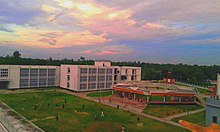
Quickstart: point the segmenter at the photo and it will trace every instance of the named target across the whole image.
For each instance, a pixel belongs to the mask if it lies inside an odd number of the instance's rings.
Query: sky
[[[55,59],[69,58],[77,59],[82,56],[88,59],[106,59],[114,61],[139,61],[155,63],[179,63],[190,64],[211,65],[215,64],[220,65],[220,0],[0,0],[0,56],[11,55],[13,51],[17,50],[21,52],[22,57],[41,58],[49,58],[50,56]]]

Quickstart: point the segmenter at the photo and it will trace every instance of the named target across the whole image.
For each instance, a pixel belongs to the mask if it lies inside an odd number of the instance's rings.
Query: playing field
[[[140,116],[140,122],[144,124],[137,126],[137,115],[131,113],[107,106],[90,101],[56,91],[51,91],[49,92],[23,93],[24,94],[1,94],[0,97],[1,100],[9,105],[9,106],[44,130],[50,132],[81,132],[79,131],[88,132],[121,132],[121,126],[124,125],[126,132],[142,132],[151,131],[149,132],[164,131],[168,132],[171,131],[187,131],[185,129],[173,126],[150,119],[146,118]],[[101,113],[102,108],[104,112],[104,117],[100,117]],[[95,113],[97,116],[97,120],[95,120]],[[56,116],[59,115],[58,121]],[[73,113],[77,110],[76,114]],[[23,106],[23,112],[21,111]]]
[[[206,122],[205,117],[205,112],[204,111],[199,113],[198,113],[186,116],[179,118],[173,119],[173,121],[178,122],[179,120],[183,120],[187,121],[200,125],[205,126],[205,120]]]
[[[143,112],[147,114],[153,115],[154,116],[161,117],[161,118],[173,115],[178,114],[185,112],[194,110],[203,108],[197,105],[148,105],[144,110]]]
[[[102,92],[98,91],[100,92],[94,92],[87,94],[87,96],[92,97],[104,97],[112,95],[112,92],[110,91],[103,91],[105,92],[101,91]]]

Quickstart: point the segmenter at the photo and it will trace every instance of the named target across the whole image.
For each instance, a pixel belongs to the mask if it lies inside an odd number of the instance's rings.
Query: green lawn
[[[179,120],[183,120],[198,124],[199,125],[205,126],[205,112],[201,112],[199,113],[198,113],[186,116],[174,119],[173,120],[173,121],[178,122]]]
[[[26,93],[22,94],[9,94],[5,95],[1,94],[0,99],[21,114],[41,128],[50,132],[96,132],[115,132],[120,131],[122,125],[124,125],[127,132],[134,132],[138,131],[142,132],[151,131],[187,131],[185,129],[162,123],[158,122],[158,121],[146,118],[140,116],[141,122],[143,123],[143,127],[137,126],[137,115],[121,110],[104,105],[94,102],[83,99],[70,95],[59,92],[52,91],[50,92]],[[101,109],[105,110],[104,111],[105,117],[100,117]],[[97,114],[98,119],[94,122],[94,115]],[[55,117],[58,113],[59,117],[58,122]],[[77,113],[75,116],[74,111],[77,108]],[[35,105],[38,104],[36,111],[35,109]],[[24,107],[24,112],[22,112],[22,107]],[[64,103],[66,99],[67,103]],[[65,106],[63,109],[63,103]]]
[[[200,106],[196,105],[149,105],[144,109],[143,113],[149,114],[154,116],[161,117],[161,118],[177,114],[185,112],[194,110],[202,108]]]
[[[205,93],[210,94],[213,93],[208,90],[209,89],[204,89],[198,88],[196,89],[201,93]]]
[[[112,95],[112,92],[110,91],[106,91],[102,92],[104,91],[100,92],[101,91],[97,92],[94,92],[87,94],[87,96],[92,97],[101,97],[99,96],[104,97]]]

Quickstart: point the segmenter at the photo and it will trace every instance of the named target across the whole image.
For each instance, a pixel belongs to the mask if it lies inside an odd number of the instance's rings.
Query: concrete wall
[[[210,98],[209,100],[209,97],[206,101],[206,126],[210,126],[211,124],[212,122],[213,124],[213,116],[216,116],[217,118],[217,124],[219,124],[220,126],[220,98],[218,99]]]
[[[55,78],[55,86],[59,86],[60,84],[60,67],[58,66],[39,66],[23,65],[0,65],[0,69],[8,69],[9,71],[9,77],[7,78],[0,78],[1,80],[4,79],[8,80],[9,82],[9,89],[15,89],[20,88],[20,70],[21,68],[36,69],[41,69],[39,68],[46,69],[56,69]]]
[[[123,82],[139,81],[141,81],[141,67],[129,67],[125,66],[123,67],[116,67],[118,68],[120,73],[117,74],[119,79],[118,82],[118,83]],[[127,79],[125,80],[121,80],[121,76],[126,76]],[[132,75],[133,76],[135,77],[133,81],[132,79]],[[134,70],[135,72],[133,73],[132,71]]]
[[[76,91],[77,91],[78,83],[77,85],[78,75],[78,66],[70,65],[61,65],[61,69],[60,76],[61,77],[60,82],[60,87]],[[70,79],[71,80],[67,81],[67,76],[70,75]],[[70,86],[69,88],[67,87],[67,83],[69,82]],[[68,73],[68,68],[70,68],[70,73]]]
[[[95,61],[95,66],[103,67],[107,66],[105,67],[110,67],[111,66],[111,62],[109,61],[110,62],[106,61]]]

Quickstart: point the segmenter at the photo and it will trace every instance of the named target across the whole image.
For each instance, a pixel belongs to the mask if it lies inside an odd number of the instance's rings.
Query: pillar
[[[147,102],[149,102],[150,97],[148,95],[147,98]]]
[[[134,92],[134,101],[136,98],[136,94]]]
[[[112,96],[114,94],[114,90],[112,90]]]
[[[196,97],[194,95],[194,102],[196,102]]]
[[[166,102],[166,96],[164,96],[163,101],[164,102]]]
[[[179,97],[179,103],[181,103],[181,97]]]

